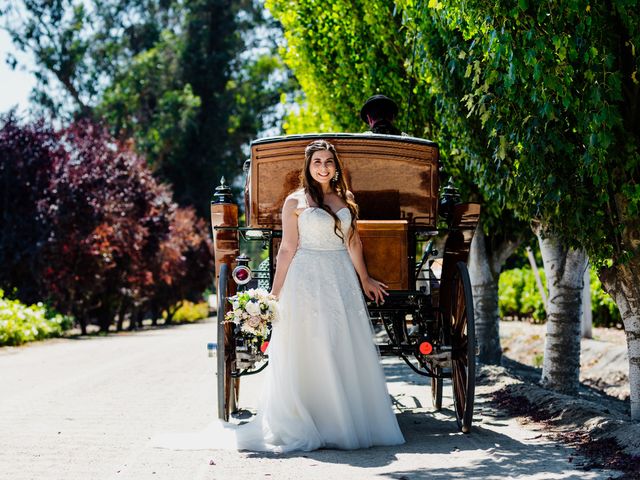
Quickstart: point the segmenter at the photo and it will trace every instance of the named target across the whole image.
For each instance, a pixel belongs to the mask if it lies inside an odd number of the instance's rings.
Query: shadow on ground
[[[528,445],[507,436],[477,425],[469,436],[458,432],[453,414],[449,409],[438,413],[413,412],[407,411],[397,416],[406,440],[405,445],[389,447],[377,447],[359,451],[357,455],[349,451],[325,450],[303,453],[293,453],[284,455],[257,453],[248,453],[248,458],[277,458],[282,460],[301,457],[314,460],[321,464],[341,464],[364,469],[371,469],[391,465],[401,456],[407,454],[419,454],[427,456],[442,457],[441,462],[426,461],[431,464],[439,464],[435,467],[396,471],[377,475],[376,478],[415,480],[419,479],[458,478],[472,479],[533,477],[537,474],[545,475],[572,470],[577,466],[571,464],[566,450],[549,443]],[[471,459],[466,466],[453,468],[445,460],[451,455],[466,456]],[[569,476],[563,475],[562,478],[585,478],[577,475]]]

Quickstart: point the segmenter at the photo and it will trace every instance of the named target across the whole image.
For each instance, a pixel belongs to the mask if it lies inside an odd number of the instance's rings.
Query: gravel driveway
[[[445,388],[444,410],[433,413],[426,379],[414,374],[396,359],[384,359],[388,383],[407,442],[404,446],[351,451],[322,450],[310,453],[281,455],[212,451],[173,451],[151,448],[149,438],[160,433],[197,431],[216,417],[215,358],[207,357],[206,346],[215,331],[213,323],[202,323],[123,334],[56,340],[21,347],[0,349],[1,394],[0,399],[0,478],[13,480],[164,479],[284,479],[507,479],[609,479],[612,471],[582,470],[582,461],[573,451],[546,438],[536,427],[522,425],[488,404],[489,393],[500,386],[479,386],[474,431],[467,436],[458,432],[451,408],[450,390]],[[262,380],[259,375],[242,380],[241,406],[252,408]]]

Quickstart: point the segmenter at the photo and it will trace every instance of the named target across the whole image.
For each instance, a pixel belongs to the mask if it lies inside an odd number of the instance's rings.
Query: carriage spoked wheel
[[[458,262],[453,276],[450,301],[450,315],[452,354],[452,382],[455,414],[459,429],[464,433],[470,433],[473,413],[475,386],[475,332],[473,302],[471,287],[468,271],[464,262]]]
[[[231,377],[231,375],[235,354],[235,342],[233,328],[233,324],[228,323],[224,323],[224,317],[226,313],[230,308],[230,304],[227,300],[230,293],[228,289],[229,285],[229,268],[227,264],[222,264],[220,270],[217,288],[217,371],[218,409],[218,418],[228,422],[230,413],[236,411],[237,407],[237,399],[239,387],[239,379]]]

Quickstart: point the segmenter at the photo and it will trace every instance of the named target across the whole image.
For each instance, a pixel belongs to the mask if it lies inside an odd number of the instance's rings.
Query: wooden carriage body
[[[479,204],[456,202],[453,195],[441,205],[439,178],[439,151],[436,143],[413,137],[370,134],[331,134],[295,135],[260,139],[252,143],[250,165],[246,168],[245,199],[246,227],[238,226],[238,205],[220,198],[211,204],[219,304],[224,314],[224,298],[235,293],[235,285],[228,280],[239,253],[239,238],[242,232],[260,232],[261,238],[269,243],[269,281],[273,274],[281,233],[281,212],[285,197],[301,187],[300,176],[304,163],[304,150],[311,141],[323,139],[333,144],[343,164],[345,177],[359,207],[358,229],[369,274],[389,285],[390,295],[383,306],[369,303],[370,317],[379,319],[388,333],[388,342],[378,346],[381,353],[399,355],[417,373],[431,377],[434,406],[441,407],[443,378],[451,378],[453,382],[456,418],[462,431],[469,431],[473,407],[475,347],[471,290],[466,266],[470,245],[480,212]],[[242,373],[230,366],[234,361],[233,345],[229,343],[230,329],[228,325],[221,331],[225,338],[222,350],[219,338],[218,352],[224,356],[218,365],[226,370],[225,378],[237,378],[232,389],[229,381],[219,383],[223,391],[218,410],[223,418],[234,408],[239,386],[238,378]],[[439,256],[431,246],[421,255],[419,240],[444,233],[438,246]],[[418,286],[421,271],[432,262],[430,254],[437,265],[438,275],[429,268],[428,285]],[[431,350],[426,354],[422,349],[425,341]]]
[[[435,143],[418,138],[365,134],[334,134],[330,135],[305,135],[269,138],[253,142],[251,149],[251,164],[247,182],[245,201],[249,227],[280,229],[282,205],[286,196],[300,187],[300,176],[303,165],[305,148],[312,140],[325,139],[334,145],[343,164],[346,179],[359,207],[358,229],[363,243],[365,258],[370,274],[386,283],[393,290],[408,290],[413,280],[407,261],[412,248],[408,233],[410,228],[436,229],[439,184],[438,177],[438,148]]]

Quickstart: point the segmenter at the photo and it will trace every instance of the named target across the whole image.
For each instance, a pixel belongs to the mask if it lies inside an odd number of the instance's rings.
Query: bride
[[[219,448],[258,451],[287,452],[296,450],[309,451],[321,448],[353,449],[402,444],[404,440],[393,411],[377,350],[373,342],[373,333],[362,291],[374,302],[384,302],[386,284],[369,277],[364,260],[361,242],[355,227],[357,206],[344,178],[342,165],[333,145],[323,140],[316,140],[306,147],[304,168],[301,178],[302,188],[287,197],[282,210],[282,239],[271,293],[278,298],[278,317],[273,326],[269,350],[269,362],[256,418],[247,424],[236,425],[213,423],[206,431],[193,435],[173,435],[157,441],[158,446],[182,449]]]
[[[405,443],[394,414],[372,335],[372,329],[362,291],[373,301],[384,302],[386,284],[369,277],[364,260],[361,242],[355,227],[357,206],[344,178],[342,165],[333,144],[318,139],[306,147],[304,168],[301,177],[302,188],[287,197],[282,210],[283,234],[271,293],[278,298],[279,318],[274,324],[269,350],[269,365],[257,416],[246,435],[242,427],[237,430],[238,449],[279,451],[310,450],[321,448],[353,449]]]

